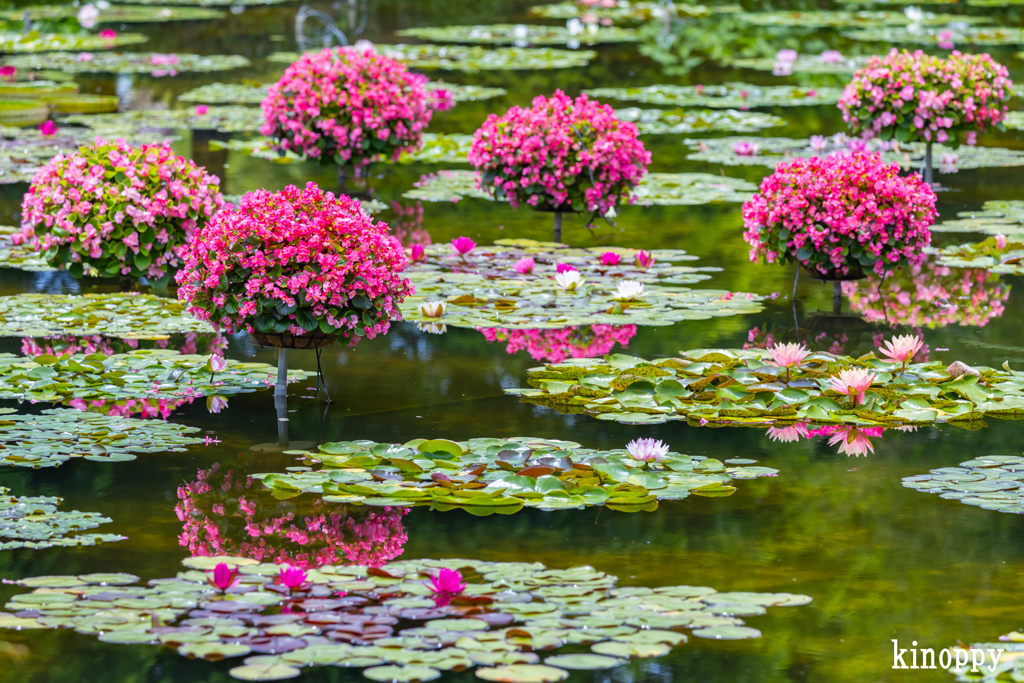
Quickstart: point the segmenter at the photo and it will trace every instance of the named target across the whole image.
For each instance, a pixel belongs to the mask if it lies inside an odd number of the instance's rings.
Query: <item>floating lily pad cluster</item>
[[[976,233],[995,235],[1001,234],[1018,239],[1017,235],[1024,232],[1024,201],[1018,200],[992,200],[984,203],[980,210],[960,212],[957,220],[948,220],[931,227],[931,232],[943,232]]]
[[[142,137],[148,132],[179,129],[210,130],[221,132],[257,132],[264,122],[261,109],[244,106],[210,106],[202,115],[193,108],[172,110],[163,109],[135,110],[116,113],[68,116],[64,119],[67,123],[88,127],[94,135],[125,137]]]
[[[843,89],[830,87],[808,88],[793,86],[762,86],[736,82],[719,85],[695,86],[662,85],[619,88],[596,88],[585,91],[590,95],[599,99],[609,99],[641,102],[647,104],[669,106],[697,106],[734,109],[744,107],[748,108],[778,106],[806,106],[835,104],[839,99]]]
[[[1016,111],[1007,113],[1002,122],[1003,125],[1007,128],[1015,130],[1024,130],[1024,112]]]
[[[656,510],[659,500],[680,500],[690,495],[719,496],[731,495],[736,489],[729,484],[732,478],[745,479],[777,475],[777,469],[744,466],[754,460],[728,466],[718,460],[669,452],[661,462],[646,463],[632,458],[623,448],[609,451],[589,450],[574,442],[523,437],[514,439],[480,438],[458,443],[443,439],[418,439],[402,444],[381,444],[370,441],[329,443],[305,455],[307,463],[320,463],[320,470],[290,468],[289,473],[253,475],[282,500],[305,493],[319,494],[326,502],[391,506],[427,505],[436,510],[464,509],[474,515],[513,514],[525,506],[543,509],[567,509],[598,505],[625,512]]]
[[[326,566],[306,573],[307,586],[291,592],[276,582],[283,565],[261,564],[242,558],[201,557],[185,559],[187,569],[174,577],[137,585],[138,577],[124,574],[33,577],[16,582],[34,590],[12,596],[0,618],[0,629],[65,628],[119,644],[157,644],[176,648],[182,656],[215,660],[252,655],[229,671],[240,680],[276,680],[296,677],[306,665],[362,668],[367,679],[382,681],[429,681],[447,671],[478,667],[476,677],[490,681],[540,682],[565,680],[571,670],[609,669],[634,658],[663,656],[687,640],[686,628],[696,637],[720,640],[758,639],[762,632],[744,625],[741,616],[762,615],[769,606],[804,606],[813,598],[789,593],[716,592],[713,588],[690,586],[616,588],[617,577],[586,567],[552,570],[539,563],[500,563],[458,559],[397,561],[376,569],[359,566]],[[239,571],[238,584],[223,593],[209,585],[206,571],[220,561],[233,564]],[[466,586],[452,594],[433,594],[429,581],[443,569],[460,571]],[[589,654],[548,654],[566,645],[589,648]]]
[[[756,185],[744,180],[711,174],[697,173],[647,173],[634,189],[635,204],[643,206],[658,205],[697,205],[719,202],[743,202],[750,198],[757,189]],[[409,199],[437,202],[452,202],[467,197],[494,201],[493,197],[487,192],[476,188],[474,172],[470,171],[442,171],[425,177],[413,185],[414,189],[405,192],[402,196]]]
[[[19,55],[3,58],[3,64],[14,66],[19,69],[60,70],[71,73],[149,74],[155,76],[164,76],[187,72],[209,72],[230,70],[250,66],[249,60],[239,55],[208,55],[182,54],[170,55],[148,52],[118,53],[102,52],[93,54],[73,52],[54,52],[43,55]],[[173,58],[173,64],[168,60]]]
[[[113,521],[97,513],[73,511],[61,511],[56,508],[63,502],[60,497],[18,497],[11,495],[10,489],[0,486],[0,551],[16,549],[40,549],[52,547],[91,546],[99,543],[126,540],[127,537],[115,534],[88,534],[70,535],[77,532],[94,528]],[[0,626],[3,619],[0,615]]]
[[[845,29],[869,28],[913,25],[922,26],[944,26],[953,22],[964,24],[976,24],[987,23],[991,21],[988,17],[959,14],[950,14],[926,12],[868,11],[838,11],[812,10],[810,11],[784,11],[742,12],[731,15],[739,20],[757,26],[803,27]]]
[[[428,261],[423,265],[413,264],[404,273],[413,283],[417,291],[400,305],[405,320],[476,328],[551,329],[583,324],[605,324],[670,325],[675,322],[750,313],[760,311],[762,296],[718,290],[695,290],[682,286],[708,278],[704,273],[717,269],[676,265],[671,263],[695,258],[680,250],[654,250],[655,266],[645,269],[635,265],[636,250],[617,248],[572,249],[553,243],[541,243],[528,240],[501,240],[495,245],[472,252],[464,259],[455,255],[447,244],[427,246]],[[566,291],[554,279],[559,263],[571,265],[584,280],[577,288]],[[627,280],[644,284],[643,292],[634,298],[623,298],[617,285]],[[419,305],[431,301],[444,301],[446,308],[440,317],[427,317]],[[533,273],[521,274],[514,269],[515,262],[531,257],[536,263]],[[621,259],[618,265],[601,265],[601,253],[614,251]]]
[[[269,84],[235,83],[223,83],[220,82],[201,86],[185,93],[177,98],[181,101],[212,104],[259,105],[266,96]],[[428,90],[435,91],[441,89],[447,90],[456,102],[485,100],[506,95],[507,91],[503,88],[456,84],[442,81],[431,81],[427,86]]]
[[[506,389],[506,393],[520,395],[523,402],[555,408],[558,412],[590,414],[599,419],[629,423],[661,423],[672,419],[698,423],[783,426],[799,422],[816,425],[878,426],[889,427],[945,423],[966,428],[978,428],[986,415],[1006,419],[1024,419],[1024,373],[981,367],[951,373],[939,362],[909,364],[902,373],[900,365],[868,356],[857,359],[820,352],[809,355],[805,364],[789,373],[766,363],[770,356],[763,350],[703,349],[682,352],[679,357],[648,360],[620,354],[603,359],[575,359],[529,370],[530,388]],[[863,400],[855,402],[833,390],[829,379],[853,368],[874,372],[875,377]]]
[[[959,27],[953,28],[908,26],[906,27],[890,27],[868,28],[841,32],[842,36],[855,40],[884,43],[888,45],[913,44],[941,47],[940,43],[952,43],[956,45],[1024,45],[1024,29],[1012,27]]]
[[[513,24],[496,24],[494,25],[422,27],[400,30],[395,35],[442,43],[463,43],[493,45],[567,45],[572,46],[622,42],[637,42],[639,37],[635,29],[622,28],[613,26],[601,27],[595,24],[593,28],[581,27],[579,31],[574,32],[564,26]]]
[[[107,294],[65,295],[47,294],[23,294],[0,297],[0,336],[42,336],[62,334],[83,335],[107,335],[130,339],[165,339],[172,333],[195,332],[212,333],[214,328],[185,311],[184,305],[178,300],[134,293],[113,293]]]
[[[14,398],[38,401],[57,401],[113,399],[175,399],[204,397],[217,398],[228,395],[251,392],[274,384],[274,368],[264,363],[243,363],[228,359],[226,370],[212,374],[207,367],[208,357],[182,354],[169,350],[147,349],[109,356],[100,353],[63,355],[59,358],[45,355],[29,359],[0,353],[0,398]],[[305,380],[307,375],[303,370],[289,371],[289,381]]]
[[[573,1],[533,6],[529,11],[531,15],[547,19],[566,19],[579,18],[588,14],[600,19],[610,19],[617,22],[645,22],[654,19],[672,18],[672,13],[683,18],[709,17],[713,10],[703,5],[673,3],[669,11],[664,4],[657,2],[640,0],[632,1],[618,1],[614,7],[609,8],[593,5],[588,7],[579,2]]]
[[[823,60],[817,55],[800,54],[795,61],[786,62],[787,70],[792,73],[825,74],[851,74],[867,65],[868,57],[862,56],[845,56],[837,60]],[[777,59],[766,57],[762,58],[746,58],[730,59],[727,64],[736,68],[746,68],[764,71],[776,71],[779,63]]]
[[[760,165],[774,168],[778,163],[799,157],[806,158],[853,150],[846,139],[837,144],[833,138],[826,139],[823,148],[813,148],[811,140],[775,137],[746,138],[734,136],[708,139],[685,139],[684,144],[697,151],[687,155],[687,159],[725,165]],[[955,173],[963,169],[1018,166],[1024,165],[1024,151],[1005,148],[961,145],[956,151],[939,144],[933,144],[933,160],[946,160],[937,166],[940,173]],[[899,143],[884,150],[873,141],[863,147],[867,151],[878,152],[886,163],[898,163],[908,169],[917,167],[925,155],[925,143]]]
[[[145,5],[172,5],[195,6],[217,6],[221,7],[236,6],[246,7],[261,6],[268,6],[288,2],[288,0],[132,0],[132,4]]]
[[[399,161],[406,164],[415,162],[434,163],[467,163],[467,154],[472,141],[472,136],[467,134],[429,133],[422,134],[423,147],[416,153],[402,153]],[[267,137],[260,137],[250,140],[210,140],[210,150],[227,150],[280,163],[291,163],[305,160],[305,158],[290,151],[282,153],[276,149],[274,143]],[[250,130],[258,130],[262,121],[260,117],[260,123]],[[247,108],[252,111],[259,115],[259,109]],[[231,109],[241,109],[245,107],[234,107]]]
[[[953,268],[983,269],[991,273],[1013,275],[1024,274],[1024,234],[1017,233],[1001,243],[993,236],[981,242],[947,247],[937,250],[937,264]]]
[[[410,67],[427,70],[452,70],[470,73],[499,70],[542,70],[585,67],[597,54],[590,50],[561,50],[549,48],[529,48],[509,47],[495,48],[472,46],[418,44],[414,45],[375,45],[376,49],[384,55],[407,62]],[[298,60],[298,53],[283,52],[270,54],[267,61],[290,63]]]
[[[47,34],[31,30],[29,33],[13,32],[0,32],[0,53],[36,53],[66,50],[105,50],[123,46],[142,43],[148,40],[145,35],[134,33],[119,33],[115,38],[104,38],[98,35]],[[34,57],[34,60],[44,61],[52,55],[44,57]],[[5,58],[4,63],[17,63],[11,58]],[[50,63],[46,68],[59,68]]]
[[[222,18],[227,15],[223,11],[191,7],[173,7],[126,5],[110,5],[105,3],[99,7],[97,24],[145,23],[194,20],[209,20]],[[80,8],[72,4],[62,5],[29,6],[0,12],[0,18],[7,21],[21,21],[27,11],[32,21],[71,18],[75,17]],[[96,36],[98,47],[118,45],[116,39],[109,39]],[[67,46],[53,49],[68,49]],[[91,47],[82,49],[96,49]]]
[[[49,409],[37,414],[0,414],[0,466],[12,466],[34,468],[58,466],[72,458],[81,458],[101,462],[133,461],[138,453],[167,452],[183,452],[186,446],[204,442],[190,434],[198,433],[198,428],[181,426],[159,420],[142,420],[88,412],[72,409]]]
[[[677,109],[673,110],[651,109],[643,109],[633,107],[615,110],[616,118],[636,124],[641,135],[650,134],[681,134],[711,132],[754,132],[767,128],[784,125],[786,121],[780,117],[761,112],[747,112],[735,110],[693,110]]]
[[[960,467],[944,467],[931,470],[929,474],[918,475],[902,478],[903,486],[927,493],[935,493],[946,499],[958,500],[962,503],[1000,512],[1024,514],[1024,456],[985,455],[960,463]]]

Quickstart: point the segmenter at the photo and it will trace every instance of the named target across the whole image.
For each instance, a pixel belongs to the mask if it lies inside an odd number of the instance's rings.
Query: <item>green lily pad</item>
[[[586,66],[597,54],[592,50],[560,50],[548,48],[526,48],[512,47],[490,48],[479,46],[461,46],[426,44],[406,45],[387,45],[377,44],[376,48],[379,53],[404,61],[414,68],[421,69],[453,70],[471,73],[499,70],[544,70],[564,68],[580,68]],[[267,59],[271,62],[292,63],[298,59],[298,53],[273,53]]]
[[[601,27],[595,25],[593,29],[582,27],[575,32],[563,26],[532,25],[520,24],[497,24],[493,25],[424,27],[399,30],[395,34],[402,37],[411,37],[438,43],[461,43],[495,45],[515,45],[522,47],[529,45],[563,45],[574,49],[580,45],[594,45],[602,43],[636,42],[640,39],[635,29],[625,29],[613,26]]]
[[[1002,234],[1009,237],[1024,232],[1024,200],[992,200],[984,203],[980,210],[960,212],[957,219],[944,221],[930,228],[932,232],[978,233],[992,235]],[[1018,112],[1010,112],[1006,122],[1007,127],[1014,128],[1008,118]],[[1024,121],[1020,124],[1024,127]]]
[[[222,18],[227,15],[223,11],[185,7],[138,6],[133,4],[99,6],[97,24],[152,23],[156,22],[209,20]],[[43,6],[28,6],[0,13],[0,18],[10,22],[22,21],[26,14],[33,21],[75,18],[80,8],[73,5],[45,5]],[[96,36],[105,43],[110,42],[116,43],[116,38],[112,40]],[[59,49],[69,49],[63,46]]]
[[[165,339],[172,333],[200,332],[211,333],[214,329],[208,324],[187,313],[181,301],[148,295],[115,293],[110,294],[61,295],[53,294],[24,294],[0,297],[0,336],[37,337],[56,335],[106,335],[129,339]]]
[[[270,84],[240,83],[225,83],[220,82],[200,86],[179,96],[178,100],[183,102],[225,105],[259,105],[265,97]],[[485,100],[506,95],[507,91],[502,88],[458,84],[441,81],[432,81],[427,84],[428,91],[443,89],[449,92],[455,102]]]
[[[694,423],[765,425],[780,428],[797,424],[887,428],[942,423],[969,428],[986,416],[1017,419],[1024,414],[1024,372],[1015,371],[1004,362],[1003,370],[981,367],[951,375],[940,361],[902,365],[868,355],[858,359],[822,352],[810,354],[802,365],[790,371],[788,381],[798,383],[800,391],[783,396],[764,388],[766,383],[784,384],[787,380],[783,372],[765,362],[771,358],[766,350],[700,349],[681,352],[678,357],[646,360],[614,355],[601,359],[579,359],[532,369],[527,373],[530,387],[506,389],[506,393],[520,396],[522,402],[624,423],[653,423],[684,419]],[[832,379],[853,368],[870,373],[871,385],[860,402],[855,404],[850,396],[836,392]],[[659,395],[656,386],[662,382],[682,383],[688,393]]]
[[[877,42],[889,45],[898,44],[902,45],[909,44],[925,45],[943,49],[941,43],[952,43],[957,46],[970,45],[977,46],[1020,45],[1024,44],[1024,29],[1012,27],[947,27],[935,26],[927,27],[910,25],[906,27],[881,27],[860,29],[840,32],[843,37],[866,42]],[[965,15],[957,15],[959,21]]]
[[[696,151],[687,155],[687,159],[721,165],[759,165],[773,168],[781,162],[850,151],[855,146],[879,154],[885,163],[899,163],[905,170],[918,169],[926,153],[926,146],[922,143],[886,143],[875,139],[868,142],[852,141],[842,133],[831,138],[821,138],[816,148],[814,140],[773,137],[744,138],[735,136],[709,139],[686,139],[683,143]],[[935,170],[942,174],[953,173],[966,169],[1017,166],[1024,165],[1024,151],[1005,148],[962,145],[956,150],[934,143],[932,154],[936,161],[946,159],[940,164],[936,164]]]
[[[141,420],[68,409],[44,410],[41,414],[11,414],[0,416],[0,465],[34,468],[58,466],[70,458],[83,457],[90,460],[114,462],[135,459],[137,453],[162,451],[167,452],[182,452],[187,445],[202,443],[201,439],[189,435],[200,430],[157,420]]]
[[[283,664],[271,664],[267,665],[255,664],[241,666],[232,668],[230,671],[231,676],[239,680],[256,681],[284,680],[298,677],[302,673],[300,669]]]
[[[96,513],[84,513],[77,511],[58,511],[58,507],[63,499],[55,497],[17,497],[10,495],[10,489],[0,486],[0,550],[23,548],[28,549],[40,549],[58,546],[89,546],[104,542],[126,540],[124,536],[108,534],[84,534],[73,536],[69,534],[93,528],[113,521]],[[43,586],[63,577],[44,577]]]
[[[1024,514],[1024,483],[1019,480],[1020,474],[1024,467],[1024,457],[1012,456],[990,455],[963,462],[957,467],[946,467],[934,469],[928,474],[905,477],[902,481],[903,486],[925,492],[938,494],[943,498],[951,499],[988,510],[1014,514]]]
[[[575,670],[600,670],[612,668],[623,663],[623,660],[615,657],[611,657],[604,655],[582,653],[584,654],[577,654],[557,655],[549,657],[544,660],[546,665]]]
[[[634,189],[635,203],[642,206],[659,205],[696,205],[720,202],[743,202],[750,198],[757,187],[747,181],[718,175],[698,173],[647,173]],[[494,201],[491,194],[476,187],[475,174],[471,171],[442,171],[424,177],[414,185],[415,189],[405,192],[403,197],[416,200],[438,202],[452,202],[467,197]]]
[[[730,15],[740,21],[757,26],[806,27],[841,29],[869,28],[913,25],[920,26],[944,26],[953,22],[962,23],[991,23],[989,17],[960,14],[950,14],[926,12],[914,13],[909,12],[869,10],[850,11],[811,10],[813,11],[783,11],[741,12]]]
[[[41,33],[37,31],[31,31],[27,33],[13,32],[0,32],[0,51],[13,54],[51,52],[65,50],[108,50],[117,47],[142,43],[148,40],[145,35],[134,33],[120,33],[114,38],[104,38],[98,35],[77,35],[54,33]],[[43,61],[53,55],[49,55],[45,57],[25,57],[25,59],[33,59]],[[51,63],[45,68],[56,68]]]
[[[761,112],[730,110],[642,109],[631,107],[615,110],[615,116],[620,120],[636,123],[640,135],[653,134],[680,134],[722,132],[755,132],[767,128],[785,125],[786,121],[779,117]]]
[[[371,680],[389,683],[417,683],[421,681],[430,681],[440,677],[441,672],[433,668],[422,666],[380,666],[364,669],[363,675]]]
[[[551,683],[564,680],[569,677],[569,672],[555,667],[540,665],[522,664],[518,665],[509,665],[491,668],[477,669],[476,677],[489,681],[496,681],[504,683]]]
[[[647,104],[684,107],[697,106],[734,109],[742,107],[751,108],[773,106],[810,106],[836,104],[841,94],[841,89],[832,87],[804,88],[793,86],[761,86],[737,82],[720,85],[694,86],[658,85],[621,88],[596,88],[585,91],[590,95],[599,99],[637,101]]]
[[[573,1],[533,6],[529,11],[531,15],[547,19],[567,19],[580,18],[586,14],[591,14],[600,19],[610,19],[616,22],[644,22],[656,19],[663,20],[672,16],[665,6],[657,2],[640,0],[627,3],[618,3],[615,7],[607,8],[596,5],[588,6]],[[710,16],[715,9],[702,5],[673,3],[671,10],[676,16],[687,18],[701,18]]]
[[[841,56],[836,59],[823,60],[820,55],[813,55],[799,54],[795,60],[785,62],[783,70],[793,73],[849,75],[866,66],[869,57],[863,56]],[[778,70],[780,63],[775,58],[764,57],[760,58],[736,58],[728,60],[728,64],[735,68],[743,68],[774,72]]]
[[[65,354],[60,357],[28,359],[0,353],[0,397],[46,401],[151,399],[175,400],[182,397],[189,398],[224,396],[254,391],[274,385],[275,371],[271,366],[260,363],[243,363],[228,359],[225,371],[211,373],[208,368],[208,357],[188,355],[161,349],[140,349],[130,353],[107,356],[100,354]],[[289,371],[289,381],[303,380],[308,376],[303,370]]]
[[[724,486],[734,477],[752,478],[778,475],[777,469],[730,467],[727,473],[719,461],[667,451],[660,462],[646,462],[633,458],[626,449],[595,451],[571,442],[520,437],[508,439],[473,439],[457,443],[448,440],[414,441],[405,446],[365,441],[326,443],[316,452],[305,453],[308,464],[320,464],[319,470],[253,474],[278,499],[294,498],[304,492],[355,505],[429,506],[441,510],[460,508],[473,514],[513,513],[524,507],[560,509],[599,505],[630,512],[656,509],[659,496],[679,500],[693,493],[704,496],[711,488],[729,495],[736,489]],[[481,621],[467,619],[435,621],[431,626],[451,630],[479,630]]]
[[[563,681],[571,669],[598,670],[618,665],[626,658],[660,656],[686,641],[684,634],[647,628],[646,622],[676,617],[673,627],[711,628],[742,627],[741,619],[716,616],[714,589],[689,586],[615,588],[617,578],[587,566],[551,570],[540,563],[490,562],[467,559],[428,559],[393,561],[376,568],[330,563],[306,572],[304,587],[290,592],[281,592],[276,579],[284,565],[226,556],[187,559],[186,570],[172,578],[109,586],[104,575],[34,577],[18,582],[33,591],[12,595],[5,608],[26,616],[0,613],[0,629],[67,628],[112,644],[158,643],[177,648],[182,656],[215,659],[244,656],[251,651],[276,653],[250,656],[229,671],[239,680],[276,680],[298,676],[302,667],[330,665],[363,669],[367,679],[385,681],[424,681],[438,677],[441,670],[459,670],[482,666],[475,674],[484,681]],[[212,562],[239,565],[242,592],[222,592],[209,586],[207,570]],[[430,579],[441,568],[458,570],[467,585],[454,594],[436,595],[429,589]],[[788,594],[722,594],[722,598],[764,604],[796,604]],[[590,644],[595,654],[552,654],[543,665],[534,650],[553,650],[568,644]],[[550,441],[522,438],[521,444],[539,448]],[[477,446],[502,447],[492,439],[476,439]],[[462,606],[471,603],[473,618],[463,617]],[[648,621],[627,626],[640,614]],[[465,621],[474,622],[472,631],[459,627]],[[370,451],[386,452],[364,442]]]
[[[250,66],[249,60],[241,56],[231,55],[202,55],[178,53],[173,55],[148,52],[116,53],[108,52],[91,54],[86,60],[81,52],[54,52],[44,55],[20,55],[2,58],[3,64],[26,70],[35,69],[56,69],[71,73],[149,74],[158,77],[190,72],[209,72],[230,70]],[[68,47],[54,48],[49,49],[69,49]]]
[[[157,131],[181,129],[202,130],[213,130],[219,132],[257,132],[263,124],[263,113],[257,108],[242,106],[210,106],[201,116],[194,108],[170,110],[165,109],[151,110],[136,110],[116,113],[68,116],[64,119],[67,123],[91,128],[93,135],[101,135],[105,137],[139,137]]]
[[[1024,234],[1016,234],[1005,240],[1001,246],[997,241],[997,237],[990,237],[978,243],[950,246],[930,252],[937,254],[937,265],[957,268],[981,269],[989,273],[1003,275],[1015,275],[1024,274]]]
[[[707,639],[720,640],[732,640],[753,639],[760,638],[762,634],[758,629],[744,626],[718,626],[706,628],[696,629],[692,632],[694,636]]]

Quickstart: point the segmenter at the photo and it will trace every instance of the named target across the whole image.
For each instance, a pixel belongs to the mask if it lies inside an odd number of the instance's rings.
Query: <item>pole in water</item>
[[[287,353],[287,349],[279,348],[278,353],[277,375],[274,396],[287,396],[287,370],[288,364]]]
[[[835,280],[833,283],[833,314],[837,315],[841,314],[842,308],[842,292],[841,281]]]
[[[277,379],[275,385],[274,398],[277,418],[279,445],[283,447],[288,445],[289,440],[288,431],[287,405],[287,349],[279,348],[278,353]]]
[[[930,142],[926,144],[925,161],[925,174],[924,181],[930,185],[934,184],[933,183],[932,154],[932,143]]]
[[[562,242],[562,212],[556,211],[554,213],[554,217],[553,240],[556,242]]]

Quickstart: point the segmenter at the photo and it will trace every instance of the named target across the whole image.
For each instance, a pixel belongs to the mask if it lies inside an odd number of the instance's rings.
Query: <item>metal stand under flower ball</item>
[[[525,203],[536,210],[554,213],[553,240],[562,242],[563,214],[589,211],[606,216],[617,204],[626,202],[644,174],[651,157],[639,140],[636,125],[616,119],[613,108],[581,95],[574,100],[558,90],[551,97],[536,97],[529,108],[513,107],[501,116],[492,114],[474,134],[468,160],[478,171],[479,186],[498,199],[507,199],[513,208]]]
[[[260,190],[247,194],[237,209],[224,209],[194,235],[181,252],[186,264],[178,274],[179,296],[192,314],[230,332],[249,329],[258,344],[278,349],[278,369],[274,400],[283,418],[289,350],[314,349],[317,356],[317,392],[322,388],[329,401],[321,363],[322,349],[340,339],[351,345],[387,332],[391,320],[399,315],[398,305],[411,291],[410,282],[399,275],[405,264],[404,250],[390,237],[386,223],[373,221],[354,200],[344,196],[332,198],[310,182],[303,191],[291,185],[276,193]],[[279,438],[287,441],[286,425]]]

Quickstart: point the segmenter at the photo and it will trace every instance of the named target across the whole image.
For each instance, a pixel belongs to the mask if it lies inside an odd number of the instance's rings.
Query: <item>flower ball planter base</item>
[[[289,333],[274,333],[252,332],[253,338],[262,346],[283,349],[322,349],[336,342],[336,337],[324,335],[319,333],[308,333],[301,335],[296,335]]]
[[[844,275],[833,273],[824,274],[810,269],[805,266],[802,267],[812,279],[816,279],[825,282],[832,282],[833,288],[833,292],[832,301],[833,305],[832,310],[833,315],[842,315],[842,290],[841,286],[842,282],[862,279],[866,277],[862,267],[858,263],[855,267],[851,267],[849,272]]]

